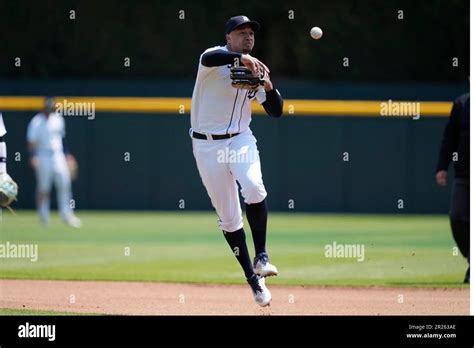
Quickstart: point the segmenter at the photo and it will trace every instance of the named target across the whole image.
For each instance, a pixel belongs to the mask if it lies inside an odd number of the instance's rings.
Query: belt
[[[228,134],[218,135],[210,135],[213,140],[218,140],[231,138],[240,134],[241,133],[226,133]],[[197,139],[201,139],[206,140],[208,139],[206,135],[193,131],[192,133],[192,137]]]

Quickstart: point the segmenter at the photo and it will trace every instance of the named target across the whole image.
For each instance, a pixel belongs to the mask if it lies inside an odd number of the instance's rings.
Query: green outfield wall
[[[349,111],[346,115],[285,115],[278,120],[261,114],[254,117],[251,127],[258,140],[264,180],[267,189],[270,209],[284,211],[400,213],[447,213],[449,209],[449,188],[441,188],[436,185],[434,178],[438,152],[446,117],[423,115],[417,120],[407,117],[380,116],[354,117]],[[66,116],[69,149],[76,155],[80,168],[79,178],[74,184],[74,195],[77,209],[109,209],[174,210],[182,208],[189,210],[212,209],[195,165],[189,134],[189,114],[98,112],[93,120],[78,116]],[[356,99],[384,98],[403,99],[409,97],[407,90],[411,91],[412,99],[448,101],[466,90],[463,86],[416,86],[340,85],[328,85],[308,84],[303,97],[321,94],[323,99],[334,98],[337,92]],[[35,177],[28,163],[25,137],[27,124],[35,112],[29,111],[3,111],[7,126],[8,170],[20,185],[19,201],[14,204],[16,209],[34,208]],[[81,83],[75,82],[42,84],[26,83],[22,85],[3,82],[0,86],[1,95],[120,95],[122,83],[115,86],[111,83]],[[178,94],[164,89],[165,84],[143,83],[141,95],[167,96]],[[281,83],[282,94],[297,97],[300,84]],[[135,87],[131,89],[137,94],[140,89]],[[349,157],[344,161],[344,152]]]

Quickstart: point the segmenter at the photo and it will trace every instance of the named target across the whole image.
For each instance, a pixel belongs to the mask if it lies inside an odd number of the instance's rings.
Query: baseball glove
[[[232,86],[236,88],[249,89],[255,89],[264,84],[265,80],[264,79],[264,73],[261,73],[260,76],[254,76],[251,70],[244,66],[233,66],[230,70],[230,77],[232,81]]]
[[[10,204],[15,200],[18,194],[18,186],[7,173],[2,173],[4,174],[0,174],[0,206],[7,208],[9,208]]]

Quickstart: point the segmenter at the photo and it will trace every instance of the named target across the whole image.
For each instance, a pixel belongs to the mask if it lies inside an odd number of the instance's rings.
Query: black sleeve
[[[453,152],[455,152],[457,148],[459,140],[460,132],[460,119],[462,108],[462,103],[458,100],[456,100],[453,105],[451,113],[447,124],[445,128],[441,146],[439,154],[438,163],[436,171],[447,170],[452,160]]]
[[[269,116],[274,117],[280,117],[283,113],[283,101],[282,97],[279,92],[276,88],[271,89],[273,90],[267,91],[266,92],[266,100],[262,105]]]
[[[240,59],[241,55],[240,53],[230,52],[223,50],[212,50],[202,55],[201,60],[201,64],[207,67],[222,66],[222,65],[233,64],[236,57]]]

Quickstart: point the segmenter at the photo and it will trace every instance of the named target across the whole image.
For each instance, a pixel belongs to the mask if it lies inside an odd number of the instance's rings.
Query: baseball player
[[[218,224],[225,238],[241,266],[254,295],[255,301],[262,307],[270,304],[271,294],[265,284],[265,277],[279,274],[277,268],[270,263],[266,248],[267,209],[266,198],[267,194],[262,179],[260,160],[255,138],[249,127],[251,120],[251,101],[255,99],[263,106],[268,115],[279,118],[283,112],[283,99],[270,80],[268,68],[256,58],[250,55],[255,43],[255,33],[261,25],[245,16],[236,16],[229,19],[225,25],[226,45],[210,48],[201,53],[192,99],[190,135],[192,139],[193,152],[200,176],[218,216]],[[240,186],[245,203],[247,219],[251,230],[255,249],[255,257],[252,265],[247,247],[239,198],[237,182]],[[233,154],[232,161],[222,154]],[[245,67],[249,70],[243,75],[239,75]],[[236,66],[239,70],[234,73]]]
[[[7,173],[6,169],[7,153],[6,144],[4,138],[6,134],[6,129],[3,120],[2,113],[0,113],[0,206],[9,208],[10,203],[15,200],[18,192],[18,188],[16,184]]]
[[[50,195],[51,187],[54,181],[57,193],[58,209],[63,220],[67,225],[77,228],[81,227],[81,222],[74,214],[70,205],[70,201],[72,197],[71,188],[71,179],[67,161],[75,162],[74,158],[67,150],[65,146],[65,124],[63,116],[55,111],[55,102],[53,98],[46,98],[44,110],[33,117],[28,126],[27,133],[27,138],[28,148],[30,152],[30,162],[36,174],[37,182],[37,207],[42,225],[49,225],[50,205]]]
[[[447,182],[448,172],[449,165],[453,162],[454,172],[454,179],[452,187],[451,204],[449,215],[452,233],[461,253],[467,260],[470,265],[470,200],[469,196],[470,192],[470,151],[469,147],[470,141],[470,94],[468,93],[460,96],[454,101],[450,116],[445,128],[439,154],[436,172],[436,181],[441,186],[446,186]],[[464,279],[464,283],[470,283],[470,267],[469,265]]]

